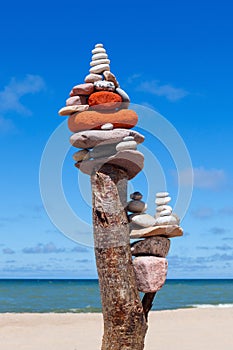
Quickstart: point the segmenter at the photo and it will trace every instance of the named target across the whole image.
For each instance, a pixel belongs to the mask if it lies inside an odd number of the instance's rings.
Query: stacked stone
[[[85,83],[80,84],[73,87],[70,93],[70,97],[66,101],[66,106],[59,110],[59,114],[62,116],[68,115],[68,127],[74,133],[70,139],[71,144],[76,147],[81,149],[72,156],[76,162],[75,166],[85,173],[89,175],[98,170],[103,164],[108,163],[124,168],[127,172],[129,180],[138,174],[144,166],[144,155],[137,150],[137,144],[144,142],[144,136],[132,129],[138,123],[138,115],[132,110],[128,109],[130,101],[129,97],[125,91],[121,89],[115,76],[110,70],[110,61],[103,44],[96,44],[92,52],[92,58],[89,73],[84,79]]]
[[[145,239],[137,241],[131,244],[131,250],[133,257],[134,255],[133,264],[138,287],[138,290],[145,293],[154,293],[161,289],[165,282],[167,273],[168,264],[166,259],[170,246],[170,242],[169,238],[182,235],[182,230],[179,226],[179,218],[174,214],[172,214],[172,207],[167,204],[172,200],[167,192],[161,192],[157,193],[155,202],[157,205],[155,217],[145,213],[147,206],[144,202],[141,201],[143,195],[139,192],[135,192],[130,195],[131,200],[127,205],[127,210],[133,214],[128,215],[130,223],[130,238],[145,238]]]

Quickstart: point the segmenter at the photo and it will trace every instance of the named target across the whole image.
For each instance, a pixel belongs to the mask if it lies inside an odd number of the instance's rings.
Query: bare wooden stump
[[[98,172],[92,174],[91,178],[93,201],[93,220],[96,261],[99,279],[101,297],[102,301],[102,309],[104,321],[104,332],[102,346],[102,350],[143,350],[144,346],[144,341],[147,329],[147,324],[142,305],[137,288],[132,262],[129,234],[129,226],[125,210],[127,191],[127,173],[121,168],[109,164],[105,164]]]

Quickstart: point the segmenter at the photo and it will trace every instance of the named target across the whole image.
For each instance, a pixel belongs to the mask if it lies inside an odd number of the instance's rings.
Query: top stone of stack
[[[110,61],[108,58],[108,56],[105,49],[103,48],[103,44],[96,44],[94,49],[92,51],[93,57],[92,55],[92,60],[90,63],[91,68],[89,69],[90,74],[101,74],[105,71],[110,71],[110,65],[109,67]]]

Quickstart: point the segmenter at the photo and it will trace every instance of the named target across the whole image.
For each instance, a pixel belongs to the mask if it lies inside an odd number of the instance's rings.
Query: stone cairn
[[[129,180],[133,178],[144,168],[144,155],[137,150],[137,145],[144,141],[144,136],[132,129],[138,123],[138,115],[132,110],[128,109],[130,101],[129,97],[125,91],[121,89],[115,76],[110,70],[110,61],[102,44],[96,44],[93,50],[89,73],[85,78],[85,82],[73,87],[64,107],[59,110],[60,116],[68,116],[68,127],[73,134],[70,138],[71,145],[81,149],[74,153],[75,166],[84,173],[90,175],[100,169],[102,165],[106,163],[123,168],[127,173]],[[167,269],[167,262],[165,258],[168,253],[170,245],[169,238],[182,235],[182,230],[179,226],[179,218],[172,213],[172,209],[168,204],[171,199],[167,192],[156,193],[156,215],[153,217],[145,213],[147,206],[142,200],[142,193],[135,192],[130,195],[131,201],[127,203],[126,210],[131,213],[128,217],[130,225],[130,239],[142,239],[131,244],[131,252],[134,257],[133,264],[135,271],[138,290],[145,293],[157,292],[163,285],[166,279]]]

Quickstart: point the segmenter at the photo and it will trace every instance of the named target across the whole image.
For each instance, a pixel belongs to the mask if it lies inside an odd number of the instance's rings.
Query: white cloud
[[[158,80],[154,80],[152,81],[147,81],[141,82],[141,83],[137,88],[137,90],[153,94],[153,95],[165,97],[170,101],[174,102],[183,98],[189,94],[189,92],[181,88],[176,88],[169,84],[161,84]]]
[[[222,187],[222,186],[226,184],[227,178],[226,173],[221,169],[210,169],[208,170],[203,167],[198,167],[200,168],[186,169],[179,173],[179,176],[181,184],[187,186],[191,185],[193,180],[192,179],[192,173],[194,176],[194,187],[202,189],[218,189]]]

